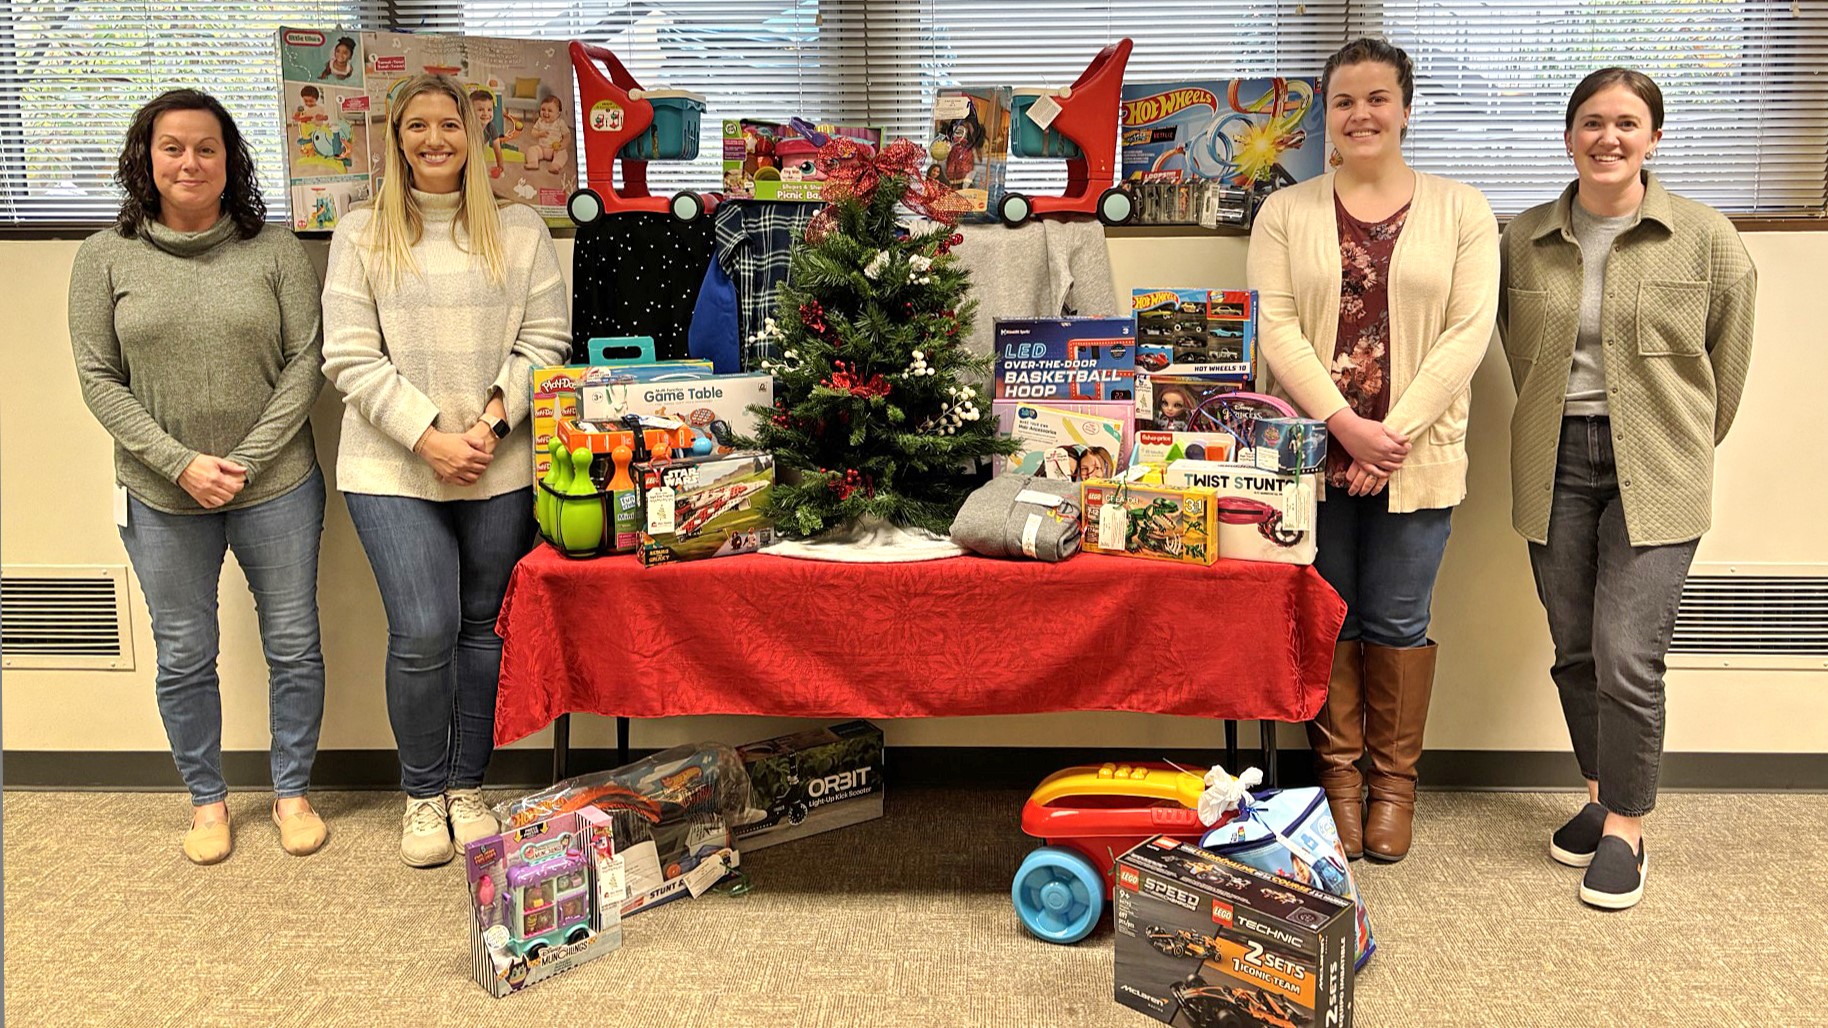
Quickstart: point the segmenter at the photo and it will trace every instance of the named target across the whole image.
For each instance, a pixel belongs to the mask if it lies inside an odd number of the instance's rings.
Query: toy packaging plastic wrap
[[[1217,560],[1216,494],[1210,489],[1172,487],[1106,479],[1082,482],[1083,547],[1087,552],[1116,554],[1207,565]]]
[[[1137,366],[1141,372],[1222,379],[1247,385],[1255,376],[1256,293],[1248,290],[1134,289],[1131,308],[1137,325]]]
[[[943,180],[957,190],[968,206],[962,217],[966,220],[990,220],[1003,196],[1010,137],[1011,90],[1007,87],[972,88],[940,89],[934,99],[932,139],[927,150],[931,161],[925,172],[928,178]]]
[[[1267,873],[1294,880],[1354,902],[1356,969],[1361,969],[1376,949],[1367,906],[1356,886],[1323,791],[1318,786],[1257,794],[1243,803],[1240,815],[1207,832],[1199,841],[1200,847],[1249,865]]]
[[[473,978],[498,999],[616,950],[622,944],[621,911],[626,884],[611,818],[592,806],[548,817],[468,844],[463,853],[472,912],[470,923]]]
[[[1217,497],[1217,554],[1221,558],[1296,564],[1312,564],[1316,553],[1315,525],[1318,475],[1296,476],[1261,470],[1247,464],[1184,460],[1166,464],[1161,481],[1171,487],[1210,489]]]
[[[1024,401],[996,400],[991,405],[1000,433],[1018,441],[1020,448],[1007,458],[999,458],[998,474],[1006,472],[1078,481],[1114,476],[1126,463],[1130,439],[1132,406],[1124,401],[1097,403],[1036,403]]]
[[[1139,389],[1139,400],[1146,393],[1152,400],[1151,417],[1143,417],[1139,408],[1138,430],[1181,430],[1227,434],[1235,440],[1234,460],[1254,464],[1255,423],[1264,418],[1294,417],[1294,410],[1285,400],[1265,394],[1237,390],[1226,383],[1172,376],[1145,376],[1150,380],[1147,390]]]
[[[1134,321],[1127,318],[1087,318],[1057,319],[998,319],[995,323],[995,399],[1106,401],[1134,399],[1135,379]]]
[[[754,119],[725,119],[722,123],[723,192],[728,196],[781,201],[820,201],[825,177],[818,169],[814,160],[822,139],[847,138],[866,145],[880,151],[885,131],[878,127],[843,126],[827,124],[814,125],[798,118],[786,124]]]
[[[882,817],[884,810],[884,750],[882,729],[865,720],[856,720],[737,747],[752,786],[748,810],[735,828],[739,847],[748,851],[795,840]]]
[[[1136,845],[1118,859],[1114,909],[1116,1002],[1166,1023],[1204,1028],[1252,1025],[1277,1028],[1350,1027],[1353,1015],[1355,917],[1353,902],[1165,835]]]
[[[1122,94],[1122,176],[1129,185],[1212,185],[1220,192],[1204,192],[1179,211],[1148,212],[1156,222],[1206,223],[1200,216],[1200,203],[1238,206],[1237,194],[1250,194],[1237,220],[1215,216],[1214,223],[1247,224],[1250,211],[1274,190],[1324,173],[1325,125],[1318,80],[1309,78],[1258,78],[1125,84]]]
[[[741,864],[730,825],[745,818],[750,791],[748,777],[735,751],[719,742],[674,747],[617,769],[571,778],[523,798],[499,804],[494,810],[506,830],[593,806],[611,818],[628,888],[621,909],[623,917],[684,896],[698,896]]]
[[[768,511],[774,480],[774,455],[753,451],[737,451],[723,456],[684,458],[637,463],[631,470],[637,494],[636,503],[644,518],[638,554],[644,567],[754,552],[774,541],[774,527]]]
[[[1328,433],[1325,422],[1303,418],[1266,417],[1255,420],[1251,427],[1251,463],[1260,469],[1298,475],[1319,472],[1326,464]]]
[[[1180,459],[1227,461],[1232,460],[1237,450],[1236,440],[1227,432],[1154,431],[1137,431],[1131,459],[1132,464],[1163,464]]]

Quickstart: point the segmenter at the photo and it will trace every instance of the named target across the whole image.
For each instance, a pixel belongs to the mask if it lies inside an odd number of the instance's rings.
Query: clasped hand
[[[1385,423],[1361,417],[1347,407],[1330,419],[1328,427],[1333,439],[1344,447],[1353,460],[1347,471],[1348,494],[1355,496],[1375,495],[1387,486],[1390,475],[1401,466],[1410,449],[1408,437],[1391,429]]]
[[[488,442],[479,437],[475,429],[465,433],[451,433],[428,428],[414,451],[433,469],[438,480],[449,485],[464,486],[474,485],[493,460],[494,438],[485,425],[480,427]]]

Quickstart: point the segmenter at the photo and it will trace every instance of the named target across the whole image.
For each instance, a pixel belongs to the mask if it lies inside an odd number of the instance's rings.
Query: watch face
[[[499,419],[495,419],[491,424],[491,431],[499,438],[505,438],[509,433],[510,429],[508,424],[505,420]]]

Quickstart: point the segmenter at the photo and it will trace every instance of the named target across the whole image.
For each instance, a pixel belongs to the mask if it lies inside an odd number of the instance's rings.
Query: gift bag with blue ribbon
[[[1366,903],[1356,888],[1328,806],[1321,788],[1251,791],[1263,779],[1260,770],[1251,767],[1235,777],[1216,766],[1206,775],[1207,790],[1198,803],[1202,823],[1220,823],[1201,837],[1199,846],[1268,873],[1278,875],[1353,901],[1355,908],[1357,951],[1355,967],[1361,970],[1375,949]]]

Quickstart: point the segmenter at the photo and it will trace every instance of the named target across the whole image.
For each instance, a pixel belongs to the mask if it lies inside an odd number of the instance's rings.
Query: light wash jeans
[[[494,629],[512,569],[535,543],[531,489],[521,489],[485,500],[436,502],[408,497],[345,493],[350,514],[375,574],[386,612],[389,632],[385,672],[387,706],[401,765],[401,786],[410,798],[437,797],[449,789],[480,787],[491,757],[502,644]]]
[[[323,714],[325,679],[316,596],[318,559],[325,504],[325,483],[316,467],[297,487],[271,500],[233,511],[178,515],[163,513],[129,497],[128,525],[120,532],[150,612],[156,652],[156,694],[174,760],[195,806],[224,801],[229,790],[221,772],[221,700],[217,663],[219,651],[218,600],[224,554],[232,549],[253,593],[269,675],[270,765],[275,794],[282,799],[307,794]]]

